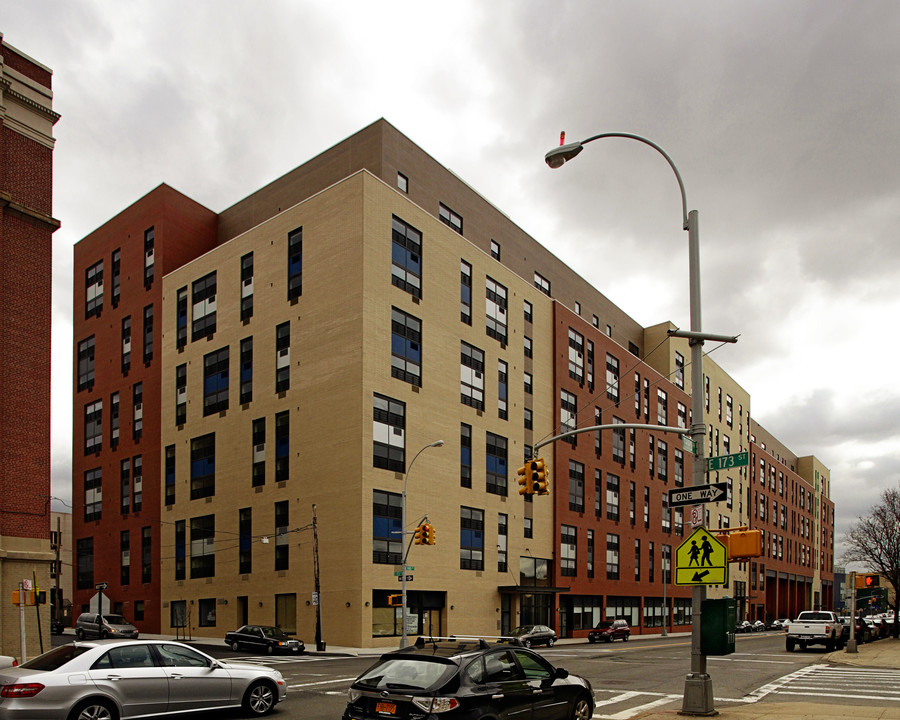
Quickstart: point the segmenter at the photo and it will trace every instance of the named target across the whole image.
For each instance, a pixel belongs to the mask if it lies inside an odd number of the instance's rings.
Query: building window
[[[490,245],[490,253],[492,258],[497,260],[501,260],[501,251],[500,244],[491,238]]]
[[[523,518],[523,536],[525,539],[529,539],[533,538],[533,518]]]
[[[391,361],[391,376],[417,386],[422,385],[421,374],[422,352],[421,343],[422,333],[421,320],[392,306],[391,323],[392,334],[391,345],[392,356]]]
[[[498,513],[498,534],[497,538],[498,558],[498,572],[503,573],[507,572],[508,566],[508,515],[503,513]]]
[[[527,430],[533,430],[533,412],[531,408],[523,408],[523,416],[524,428]]]
[[[253,336],[241,339],[240,346],[240,397],[239,402],[242,405],[252,402],[253,352]]]
[[[197,578],[214,577],[215,573],[215,515],[211,514],[204,516],[191,518],[190,525],[191,561],[190,577],[193,579]]]
[[[486,432],[486,492],[507,497],[507,479],[508,469],[507,446],[507,438],[488,432]]]
[[[85,318],[87,319],[93,316],[99,316],[102,310],[103,300],[103,262],[102,260],[86,269],[86,293]]]
[[[582,307],[580,302],[576,301],[574,305],[575,314],[580,316],[582,311]]]
[[[657,439],[656,445],[657,455],[657,478],[667,483],[668,475],[668,455],[667,442]]]
[[[533,378],[532,374],[528,372],[523,372],[523,381],[524,393],[527,395],[533,395]]]
[[[524,354],[525,358],[533,358],[533,342],[531,338],[527,336],[523,336]]]
[[[524,318],[525,322],[529,323],[533,323],[533,306],[531,302],[525,300],[523,301],[524,307]]]
[[[450,227],[459,234],[463,234],[463,220],[461,216],[442,203],[439,203],[439,220]]]
[[[650,492],[648,487],[645,487],[643,497],[643,510],[644,528],[649,530],[650,522]]]
[[[676,487],[680,487],[684,485],[684,455],[682,450],[676,448],[674,451],[674,483]]]
[[[607,579],[614,580],[619,580],[619,536],[614,534],[607,534],[607,548],[606,571]]]
[[[392,219],[392,284],[419,299],[422,294],[421,281],[422,273],[422,236],[420,232],[395,216]]]
[[[94,590],[94,566],[93,537],[76,539],[75,543],[76,551],[76,589],[85,590]]]
[[[131,510],[131,462],[129,458],[125,458],[120,463],[120,480],[121,496],[120,509],[122,514],[128,514]]]
[[[253,315],[254,277],[254,256],[252,251],[241,257],[240,265],[241,289],[241,295],[240,316],[242,321],[246,323]]]
[[[84,406],[84,454],[87,455],[100,452],[102,448],[102,400],[99,399]]]
[[[599,519],[601,518],[603,513],[602,504],[603,490],[602,471],[599,469],[594,469],[594,493],[595,505],[594,509],[595,517]]]
[[[119,418],[120,396],[117,391],[110,396],[110,447],[113,449],[117,448],[119,443],[119,428],[120,422]]]
[[[507,288],[487,276],[486,281],[486,334],[496,339],[504,345],[507,341]]]
[[[460,510],[460,569],[469,570],[484,570],[484,510],[462,506]]]
[[[188,291],[186,286],[178,289],[176,303],[176,348],[179,350],[186,346],[187,340],[188,304]]]
[[[144,236],[144,282],[145,288],[149,289],[153,283],[154,277],[154,267],[155,263],[154,250],[154,238],[155,234],[153,226],[145,231]]]
[[[569,459],[569,510],[575,512],[583,513],[585,505],[584,502],[584,466],[582,463]]]
[[[460,391],[462,403],[483,411],[484,407],[484,352],[462,340],[461,347]]]
[[[466,488],[472,488],[472,426],[461,422],[460,429],[460,486]]]
[[[142,419],[143,415],[142,408],[142,382],[133,384],[133,440],[136,442],[140,440],[142,436]]]
[[[508,364],[504,361],[498,359],[498,417],[504,420],[508,419]]]
[[[398,172],[397,175],[397,186],[400,191],[408,194],[409,190],[409,181],[407,176],[402,173]]]
[[[191,479],[190,496],[191,500],[214,496],[215,492],[215,434],[211,433],[206,435],[191,439]]]
[[[192,341],[213,335],[216,330],[216,298],[217,286],[216,273],[215,271],[192,283]]]
[[[121,360],[121,365],[122,373],[125,374],[130,370],[131,360],[131,319],[129,315],[122,319],[121,326],[122,351]]]
[[[461,306],[460,317],[462,322],[468,325],[472,326],[472,312],[471,308],[472,296],[472,265],[461,259],[461,271],[460,302]]]
[[[606,390],[607,398],[618,405],[619,399],[619,363],[618,359],[608,353],[606,356]]]
[[[542,292],[549,297],[551,294],[551,285],[549,280],[536,271],[534,273],[534,285]]]
[[[141,539],[141,569],[142,583],[150,583],[152,580],[152,531],[151,527],[143,527]]]
[[[675,356],[675,374],[674,381],[677,388],[684,389],[685,384],[685,376],[684,372],[685,364],[685,358],[681,353],[676,351]]]
[[[92,388],[94,383],[95,351],[95,339],[93,335],[88,338],[78,343],[78,378],[77,391]]]
[[[290,386],[290,321],[276,325],[276,393],[281,393],[286,391]]]
[[[607,519],[615,521],[619,521],[619,477],[610,473],[606,473],[606,505],[607,509],[606,514]]]
[[[630,482],[629,501],[629,523],[634,527],[636,520],[636,485],[634,481]]]
[[[283,482],[289,480],[290,466],[289,450],[290,420],[289,411],[285,411],[275,415],[275,482]]]
[[[576,561],[577,531],[574,526],[563,524],[560,529],[560,564],[561,576],[566,577],[576,577]]]
[[[175,501],[176,489],[176,456],[175,445],[170,445],[165,448],[164,465],[164,481],[165,485],[164,492],[164,501],[166,506],[173,505]]]
[[[613,440],[612,457],[613,461],[620,463],[624,465],[625,461],[625,429],[613,429]],[[624,421],[614,416],[613,419],[613,424],[624,424]]]
[[[677,426],[686,429],[687,427],[687,408],[683,403],[679,402],[677,404]]]
[[[588,578],[594,578],[595,574],[595,555],[594,530],[590,529],[586,529],[586,541],[587,559],[586,570]]]
[[[288,283],[287,294],[288,300],[294,300],[302,295],[302,227],[291,231],[288,235],[288,256],[287,260],[288,278]]]
[[[582,335],[569,327],[568,334],[568,372],[571,379],[580,384],[584,383],[584,339]]]
[[[560,390],[560,434],[576,430],[577,423],[576,419],[577,409],[577,399],[575,395],[565,390]],[[577,436],[573,435],[563,440],[575,447],[577,442]]]
[[[227,346],[204,356],[204,406],[203,413],[204,417],[213,414],[227,410],[229,406],[229,347]]]
[[[175,565],[174,580],[185,580],[186,569],[185,571],[186,559],[186,524],[184,520],[175,521],[174,533],[175,537],[174,547],[175,553]]]
[[[88,522],[101,519],[102,515],[102,472],[101,468],[94,468],[84,472],[84,522]]]
[[[111,304],[113,308],[117,307],[120,299],[121,289],[121,250],[117,249],[112,252],[111,262],[112,282],[112,291]]]
[[[252,508],[239,508],[239,574],[248,574],[252,572]]]
[[[175,375],[175,421],[176,425],[183,425],[186,421],[186,414],[187,398],[186,394],[187,374],[187,364],[176,365]]]
[[[405,403],[375,393],[373,404],[373,467],[400,472],[405,472]]]
[[[667,394],[664,390],[657,388],[657,425],[667,425]]]
[[[730,429],[733,427],[733,399],[730,395],[726,394],[726,423]]]
[[[120,531],[120,584],[126,586],[130,584],[130,533],[128,530]]]
[[[132,467],[133,475],[132,480],[133,488],[132,511],[139,512],[142,508],[142,455],[133,456],[132,463]]]
[[[254,487],[265,485],[266,444],[266,418],[253,419],[252,426],[252,474],[251,485]]]
[[[280,501],[275,503],[275,571],[289,570],[289,501]]]
[[[404,543],[403,529],[401,525],[402,509],[402,494],[374,490],[373,495],[372,515],[373,519],[373,557],[372,562],[378,564],[399,564],[401,561]]]

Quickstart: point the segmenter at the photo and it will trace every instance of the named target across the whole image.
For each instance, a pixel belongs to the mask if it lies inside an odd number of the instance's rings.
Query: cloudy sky
[[[72,244],[163,181],[217,212],[382,116],[480,192],[645,326],[668,320],[689,327],[687,247],[676,180],[662,157],[638,142],[616,139],[595,142],[573,163],[551,172],[542,160],[564,129],[570,141],[606,131],[647,136],[668,151],[684,179],[689,209],[699,210],[704,330],[741,336],[739,344],[718,350],[713,357],[751,394],[753,416],[799,455],[815,454],[830,468],[840,534],[900,480],[900,387],[896,379],[899,341],[892,334],[900,309],[900,66],[900,5],[894,1],[598,0],[367,1],[323,0],[0,0],[0,29],[6,41],[54,70],[54,109],[63,115],[56,127],[54,214],[63,224],[54,237],[53,479],[55,495],[70,501],[72,334]]]

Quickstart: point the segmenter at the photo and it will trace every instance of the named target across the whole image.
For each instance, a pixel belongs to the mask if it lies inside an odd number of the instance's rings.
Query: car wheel
[[[588,640],[590,644],[594,644],[596,641],[596,639],[594,637],[590,636],[588,636]]]
[[[605,638],[605,642],[609,644],[612,642],[612,637],[611,635],[607,635]]]
[[[68,717],[68,720],[119,720],[119,714],[116,706],[107,700],[99,699],[85,701],[76,706]]]
[[[825,645],[827,653],[828,652],[833,652],[835,649],[835,643],[834,639],[827,639]]]
[[[793,652],[795,647],[795,641],[792,639],[787,639],[786,642],[786,651],[789,652]]]
[[[234,651],[238,651],[240,646],[238,642],[236,641],[232,641],[230,645],[231,649]]]
[[[556,638],[550,638],[548,641],[548,647],[552,647],[555,643],[556,642]]]
[[[84,632],[82,628],[76,628],[75,635],[76,633],[76,637],[79,641],[84,639]]]
[[[590,699],[585,695],[581,695],[576,701],[572,709],[571,720],[589,720],[592,716],[592,712]]]
[[[629,639],[630,635],[628,634],[627,634],[623,636],[623,642],[627,642]]]
[[[102,639],[106,639],[108,638],[108,634],[106,630],[104,630],[100,632],[99,638]]]
[[[274,646],[270,644],[268,644],[266,648],[266,650],[267,654],[272,655],[274,652]]]
[[[245,693],[242,704],[245,711],[254,716],[260,716],[265,715],[272,711],[276,703],[275,689],[271,684],[265,681],[260,680],[252,683]]]
[[[531,648],[532,644],[531,640],[529,639],[525,639],[523,642],[523,646],[527,648]]]

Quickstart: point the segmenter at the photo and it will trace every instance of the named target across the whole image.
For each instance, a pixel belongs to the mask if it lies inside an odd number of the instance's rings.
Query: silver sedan
[[[129,718],[174,715],[193,711],[242,707],[248,716],[264,716],[286,697],[286,685],[280,671],[255,664],[219,661],[185,644],[162,640],[99,640],[75,642],[58,647],[17,667],[0,668],[0,720],[125,720]]]

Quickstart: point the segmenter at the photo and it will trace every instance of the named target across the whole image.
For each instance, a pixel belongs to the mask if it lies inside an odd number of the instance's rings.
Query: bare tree
[[[898,612],[898,599],[900,599],[900,488],[883,490],[880,502],[873,507],[868,517],[858,517],[856,522],[851,526],[844,539],[847,549],[843,555],[844,562],[858,562],[866,564],[872,572],[877,572],[894,590],[894,621],[892,631],[893,638],[897,638],[900,631]]]

